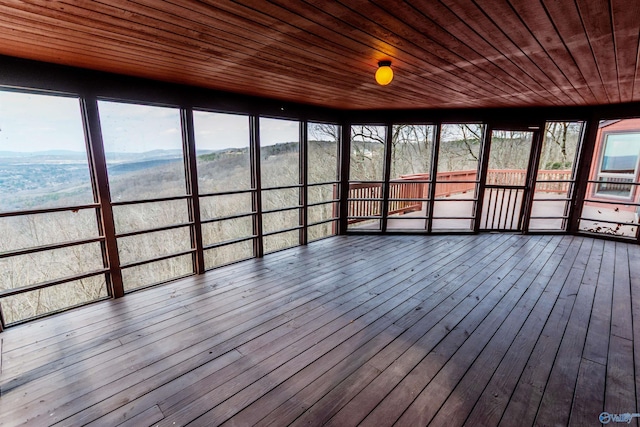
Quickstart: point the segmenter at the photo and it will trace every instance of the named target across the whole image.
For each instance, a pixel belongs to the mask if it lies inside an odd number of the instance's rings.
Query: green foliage
[[[545,165],[545,169],[548,170],[562,170],[571,169],[572,167],[572,162],[568,161],[564,162],[556,161],[554,162],[547,162]]]

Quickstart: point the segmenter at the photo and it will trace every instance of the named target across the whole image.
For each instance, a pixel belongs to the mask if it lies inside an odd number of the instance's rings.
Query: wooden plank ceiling
[[[0,54],[44,61],[340,109],[470,108],[523,106],[590,105],[640,101],[640,77],[638,73],[640,6],[639,0],[341,0],[236,0],[107,0],[101,1],[81,0],[0,0]],[[372,78],[379,60],[392,60],[395,80],[387,87],[377,86]]]

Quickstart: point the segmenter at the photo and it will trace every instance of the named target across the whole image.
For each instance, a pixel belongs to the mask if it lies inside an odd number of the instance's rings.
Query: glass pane
[[[253,241],[250,240],[210,249],[204,251],[205,268],[210,269],[238,261],[248,259],[253,257]]]
[[[489,185],[514,185],[521,186],[525,185],[533,135],[533,132],[506,131],[502,130],[493,130],[491,137],[491,142],[486,183]]]
[[[393,128],[391,162],[391,179],[400,179],[404,176],[408,175],[412,175],[414,179],[428,179],[430,170],[432,151],[434,126],[426,125],[394,125]]]
[[[420,200],[411,200],[414,199],[425,199],[429,197],[429,183],[413,183],[409,181],[407,182],[390,182],[389,196],[388,215],[401,214],[405,214],[411,212],[421,211],[427,204]],[[404,200],[396,200],[398,199],[406,199]]]
[[[555,201],[551,200],[534,200],[532,205],[531,216],[529,227],[530,230],[564,230],[566,226],[566,220],[561,218],[569,213],[569,202],[564,200],[559,200]],[[547,217],[545,218],[535,218],[537,217]]]
[[[604,145],[600,172],[623,174],[634,174],[636,170],[640,148],[640,133],[628,133],[609,134],[605,135]]]
[[[437,199],[470,199],[475,197],[477,184],[474,182],[468,182],[469,179],[475,179],[477,173],[473,172],[457,172],[448,174],[447,176],[450,181],[441,182],[436,184],[435,197]]]
[[[265,254],[277,251],[283,249],[293,247],[299,245],[299,230],[289,231],[290,232],[281,233],[269,236],[265,236],[263,239],[264,243],[264,250]]]
[[[437,180],[449,180],[448,174],[441,175],[442,172],[461,171],[477,172],[481,149],[482,135],[484,131],[484,126],[480,124],[443,124],[441,127],[440,142],[440,146],[437,169],[438,173]]]
[[[336,222],[332,222],[328,223],[322,224],[308,227],[308,241],[310,242],[334,235],[337,233],[338,223]]]
[[[381,216],[381,209],[382,205],[381,201],[371,200],[362,201],[360,200],[353,201],[348,201],[348,217],[366,217]]]
[[[252,203],[252,193],[243,193],[241,194],[236,194],[220,196],[210,196],[200,198],[200,207],[202,220],[211,219],[249,213],[253,212]]]
[[[569,204],[565,201],[548,199],[559,199],[572,197],[572,184],[574,163],[581,141],[583,122],[548,122],[546,123],[535,187],[534,198],[529,225],[529,230],[565,230],[568,222],[561,217],[568,214]],[[535,219],[535,216],[544,216],[548,218]]]
[[[427,223],[426,219],[413,217],[412,215],[395,215],[388,218],[387,223],[387,230],[414,230],[421,231],[426,229],[426,225]],[[422,213],[421,216],[425,216]]]
[[[300,179],[299,172],[300,168],[299,151],[300,123],[296,121],[264,118],[260,118],[260,144],[262,188],[266,188],[300,184]]]
[[[289,189],[271,190],[266,190],[262,191],[262,207],[263,211],[299,206],[300,204],[299,188],[287,188]]]
[[[173,254],[191,249],[190,227],[182,227],[180,228],[118,238],[117,240],[120,262],[123,264],[146,260],[158,257]]]
[[[473,219],[440,219],[434,218],[432,221],[432,230],[437,231],[457,231],[462,230],[464,231],[473,229]]]
[[[95,209],[83,209],[75,211],[68,211],[0,218],[0,253],[15,250],[57,243],[74,241],[99,237]]]
[[[125,292],[134,290],[139,288],[164,282],[193,274],[193,264],[191,255],[183,255],[177,257],[123,269],[122,274]]]
[[[532,230],[564,230],[566,227],[565,222],[562,218],[546,219],[542,219],[530,218],[529,229]]]
[[[473,226],[473,213],[475,205],[475,201],[457,200],[436,200],[434,203],[434,207],[432,229],[445,230],[470,230]],[[470,219],[456,219],[442,218],[445,217],[467,217]]]
[[[188,209],[187,200],[175,200],[171,201],[146,203],[118,206],[113,206],[114,220],[117,233],[125,233],[134,231],[138,231],[189,222]]]
[[[381,219],[348,219],[348,230],[381,230]]]
[[[580,142],[583,126],[583,122],[547,122],[545,128],[543,143],[539,165],[538,180],[551,179],[540,177],[541,172],[545,174],[552,171],[557,171],[563,178],[558,179],[571,179],[571,173]]]
[[[29,319],[38,316],[104,298],[108,296],[106,286],[105,275],[99,275],[50,287],[0,299],[1,308],[6,323],[9,324]]]
[[[91,243],[5,258],[0,258],[0,290],[17,288],[41,283],[102,269],[104,265],[102,258],[102,252],[100,242]]]
[[[634,236],[638,222],[638,216],[639,210],[637,206],[602,203],[586,200],[583,206],[582,214],[580,222],[580,230],[605,234],[625,236]]]
[[[2,140],[0,147],[0,211],[14,211],[89,204],[94,202],[79,101],[75,98],[0,91],[0,125]]]
[[[263,233],[268,233],[291,228],[299,226],[300,223],[299,216],[300,209],[294,209],[285,211],[263,214]]]
[[[199,192],[202,194],[227,191],[244,190],[251,188],[251,177],[249,116],[240,115],[194,111],[193,115],[194,119]]]
[[[338,203],[329,203],[326,204],[314,206],[308,208],[308,223],[310,224],[326,220],[337,217],[339,213],[338,210]]]
[[[317,203],[327,201],[335,200],[339,199],[339,184],[327,184],[329,185],[309,186],[307,191],[308,201],[309,204]]]
[[[205,246],[209,245],[242,238],[253,236],[253,216],[249,216],[247,217],[235,218],[233,219],[208,223],[202,225],[203,243]]]
[[[112,200],[116,202],[186,195],[185,173],[183,156],[180,111],[175,108],[171,108],[100,101],[98,103]]]
[[[338,168],[339,170],[339,146],[341,127],[337,125],[330,124],[308,123],[308,182],[312,183],[331,182],[339,179]]]
[[[362,125],[353,125],[351,131],[350,181],[382,181],[384,170],[384,152],[386,133],[386,126]]]

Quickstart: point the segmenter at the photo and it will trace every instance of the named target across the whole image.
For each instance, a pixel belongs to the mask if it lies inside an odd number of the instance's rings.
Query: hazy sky
[[[16,151],[29,152],[53,149],[61,149],[77,151],[84,151],[85,145],[83,131],[80,119],[79,101],[73,98],[53,97],[0,91],[0,151]]]
[[[55,96],[49,96],[0,91],[0,151],[11,151],[32,152],[46,150],[61,150],[84,151],[85,144],[78,99]],[[141,152],[159,149],[181,149],[181,137],[179,111],[174,108],[159,107],[100,101],[99,106],[105,150],[109,152]],[[197,148],[213,150],[249,146],[248,116],[241,115],[195,112],[194,116]],[[283,142],[297,141],[299,122],[261,118],[261,144],[268,145]]]

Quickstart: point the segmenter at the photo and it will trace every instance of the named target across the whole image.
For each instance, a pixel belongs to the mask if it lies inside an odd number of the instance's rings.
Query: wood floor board
[[[609,355],[606,373],[604,411],[614,414],[631,413],[635,413],[640,412],[634,408],[636,403],[635,388],[636,386],[635,379],[633,353],[633,342],[624,338],[612,334],[609,345]],[[634,418],[629,425],[636,427],[638,426],[638,419]]]
[[[428,373],[424,376],[413,372],[405,379],[422,378],[422,388],[411,394],[416,398],[394,405],[389,422],[397,422],[401,425],[427,425],[450,395],[457,384],[487,344],[500,329],[536,276],[530,273],[537,272],[547,262],[559,240],[555,239],[554,244],[540,243],[535,249],[528,252],[525,256],[531,263],[522,263],[512,268],[506,276],[499,272],[498,281],[490,294],[463,319],[432,352],[416,368]],[[370,425],[381,416],[381,411],[374,411],[369,415]],[[388,402],[393,402],[390,394],[376,409],[387,406],[387,414],[389,410]],[[508,339],[509,332],[503,329],[501,338]],[[454,400],[459,398],[455,395],[450,398]],[[489,304],[487,308],[482,307],[485,303]],[[496,345],[498,352],[500,346]]]
[[[531,264],[527,271],[532,273],[538,270],[538,274],[520,276],[525,283],[530,281],[524,293],[508,316],[458,383],[448,399],[441,405],[432,422],[437,425],[449,422],[454,425],[461,425],[466,421],[469,414],[484,391],[488,382],[494,374],[528,319],[529,315],[551,285],[551,280],[560,263],[567,251],[569,238],[553,240],[549,245],[554,251],[547,257],[541,256],[535,261],[544,265]],[[472,418],[468,421],[483,424],[485,420]]]
[[[566,425],[569,423],[570,411],[575,393],[575,387],[578,376],[580,365],[595,294],[596,283],[593,279],[599,272],[602,255],[602,248],[594,244],[592,248],[570,316],[544,392],[536,419],[536,423],[549,425],[553,423]]]
[[[476,301],[471,293],[478,284],[462,282],[466,286],[460,286],[454,281],[452,281],[419,305],[419,316],[411,316],[414,324],[404,322],[402,323],[408,330],[400,336],[368,362],[367,365],[383,371],[401,355],[413,344],[421,340],[420,345],[427,346],[432,339],[437,344],[438,337],[446,333],[445,321],[449,321],[447,314],[467,298]],[[336,407],[335,402],[345,400],[335,395],[340,393],[340,388],[336,388],[321,399],[304,413],[300,418],[295,421],[294,425],[305,425],[319,419],[329,420],[334,413],[342,407]],[[362,371],[369,372],[366,365],[349,376],[344,382],[355,383],[370,384],[361,380]],[[487,270],[481,270],[483,264],[480,259],[477,265],[481,271],[474,271],[472,275],[475,279],[483,276],[479,273]],[[374,380],[384,383],[384,377],[379,377]],[[504,245],[504,247],[515,251],[514,246]],[[490,255],[486,258],[494,259]]]
[[[127,295],[119,300],[96,303],[3,331],[0,335],[0,425],[113,426],[224,426],[417,425],[449,426],[596,425],[599,412],[639,412],[637,387],[640,371],[640,246],[579,236],[483,233],[451,236],[372,235],[338,236],[232,265]]]
[[[613,290],[612,313],[611,334],[629,340],[633,339],[632,323],[630,282],[629,259],[627,251],[627,245],[616,242],[615,247],[614,281],[615,285]]]
[[[613,248],[610,242],[599,242],[595,244],[603,246],[601,263],[601,267],[596,282],[596,292],[589,322],[585,344],[583,351],[582,357],[605,366],[607,362],[609,342],[611,330],[612,301],[613,293],[614,273],[613,268],[615,261]]]
[[[509,426],[514,425],[533,425],[536,417],[542,396],[573,306],[591,249],[593,242],[589,239],[581,239],[581,245],[568,276],[551,312],[535,346],[531,353],[526,367],[519,378],[518,383],[503,414],[499,425]]]
[[[576,383],[575,394],[573,401],[568,426],[581,427],[587,425],[597,425],[598,417],[604,407],[605,386],[606,374],[606,366],[588,359],[581,358],[580,362],[580,366]]]
[[[286,338],[290,339],[294,338],[296,335],[305,332],[301,329],[294,332],[289,329],[285,328],[277,328],[278,333],[282,333],[291,332]],[[340,289],[339,292],[343,295],[347,296],[351,299],[357,298],[358,291],[347,292],[349,291]],[[317,326],[318,323],[317,316],[314,321],[314,317],[319,313],[314,314],[310,313],[305,313],[305,317],[308,321],[309,324],[312,319]],[[274,344],[272,339],[266,341],[271,347],[273,350]],[[182,390],[180,394],[184,399],[185,394],[188,394],[188,390]],[[365,288],[358,292],[366,294],[367,286],[361,286],[361,288]],[[243,346],[239,344],[243,342],[236,342],[237,348],[242,350]],[[332,305],[328,305],[324,308],[331,310],[331,307],[337,306],[334,304]],[[170,393],[170,395],[173,399],[176,396],[175,391]],[[379,274],[374,272],[371,275],[371,279],[375,278],[375,276]],[[296,321],[294,317],[292,320],[287,323],[291,324]],[[226,345],[223,349],[227,351],[230,345]],[[259,326],[262,327],[268,325],[264,323]],[[300,328],[300,325],[296,325],[296,327]],[[343,301],[343,305],[347,300]],[[368,296],[367,299],[371,299]],[[375,265],[380,265],[379,263]],[[398,265],[397,263],[393,265]],[[265,334],[261,336],[268,335]],[[269,337],[272,338],[274,337]],[[254,341],[249,341],[252,342]],[[196,387],[197,390],[197,386]]]
[[[410,318],[417,322],[433,309],[443,307],[441,304],[444,300],[450,301],[454,301],[458,298],[453,297],[448,300],[457,288],[461,296],[466,289],[459,287],[455,280],[456,278],[460,278],[460,282],[464,280],[461,275],[465,270],[460,268],[443,275],[438,275],[439,287],[429,286],[429,295],[422,295],[423,298],[413,311],[402,317],[403,320]],[[341,387],[338,387],[329,393],[315,383],[311,383],[302,393],[306,402],[312,402],[316,397],[309,396],[309,394],[320,397],[324,394],[330,394],[326,397],[322,398],[318,405],[310,409],[302,419],[308,418],[310,413],[315,420],[319,417],[325,417],[332,413],[331,410],[321,407],[325,402],[328,406],[336,408],[335,402],[340,401],[340,397],[335,395],[341,395]],[[490,254],[495,255],[495,246],[489,246],[482,249],[477,248],[475,252],[471,254],[477,262],[468,268],[469,272],[468,277],[473,277],[479,273],[485,265],[485,260],[490,258]],[[349,376],[357,369],[362,369],[365,373],[364,377],[367,378],[370,371],[368,364],[361,367],[355,365],[351,365],[348,370]],[[300,408],[292,408],[278,408],[276,414],[281,410],[286,411],[290,417],[292,412],[299,414],[301,413]],[[347,384],[356,383],[361,383],[359,376],[359,372],[353,377],[349,377]],[[396,342],[405,342],[409,340],[406,334],[399,338]],[[412,324],[406,321],[401,323],[407,328]],[[270,419],[279,419],[279,416],[270,414]],[[396,321],[394,325],[400,325],[400,322]],[[387,346],[383,351],[390,349]],[[483,251],[483,255],[478,254]],[[414,328],[415,331],[420,328]],[[417,316],[413,315],[418,312]],[[318,392],[323,389],[322,393]],[[438,318],[437,314],[434,318]],[[381,354],[379,352],[376,357]],[[342,381],[342,377],[338,380]]]
[[[306,380],[293,381],[294,377],[303,376],[302,372],[291,378],[290,378],[296,385],[285,387],[286,391],[278,393],[271,393],[271,396],[266,396],[250,407],[251,411],[246,411],[238,417],[234,418],[234,422],[238,425],[251,425],[255,423],[267,413],[282,403],[282,397],[293,394],[291,389],[297,385],[296,392],[303,387],[301,385],[317,379],[317,375]],[[393,320],[403,314],[401,310],[393,309]],[[417,304],[408,299],[409,304],[408,311],[416,308]],[[327,369],[326,366],[332,366],[323,360],[322,365],[324,365],[323,369]],[[307,368],[316,367],[318,363],[313,363],[304,370],[311,370]],[[215,422],[215,418],[212,420],[208,415],[210,414],[205,414],[206,420]],[[241,405],[230,404],[233,409]],[[385,317],[390,318],[388,313]],[[363,341],[359,338],[358,342]]]
[[[525,242],[521,247],[513,248],[515,252],[506,252],[511,255],[507,261],[500,264],[498,269],[482,282],[482,293],[462,299],[456,306],[452,316],[444,316],[438,327],[423,331],[423,335],[414,344],[401,354],[386,368],[380,376],[373,381],[359,394],[343,408],[329,421],[328,425],[352,425],[356,424],[366,417],[372,409],[391,392],[398,383],[404,382],[403,386],[397,389],[396,395],[411,395],[411,391],[420,391],[420,383],[425,377],[420,374],[406,376],[429,355],[433,354],[432,359],[437,359],[443,361],[446,356],[439,355],[431,352],[464,318],[470,323],[479,322],[486,313],[480,309],[473,312],[476,307],[481,306],[489,311],[499,295],[499,291],[492,295],[491,292],[501,279],[505,275],[521,261],[515,254],[525,254],[534,249],[540,239],[532,239]],[[426,369],[436,365],[431,365],[427,362],[421,366]],[[442,354],[446,354],[447,350],[442,344],[441,348]],[[382,370],[382,366],[374,362],[374,366]],[[451,344],[447,349],[454,349],[456,344]],[[444,343],[454,343],[454,339]],[[456,332],[455,337],[461,338]],[[471,292],[466,289],[466,295]]]
[[[567,238],[571,240],[558,266],[550,277],[548,286],[529,314],[524,324],[488,382],[473,408],[466,416],[467,421],[471,423],[476,421],[485,425],[497,425],[522,372],[559,294],[562,288],[557,283],[565,283],[568,275],[581,243],[574,238]]]

